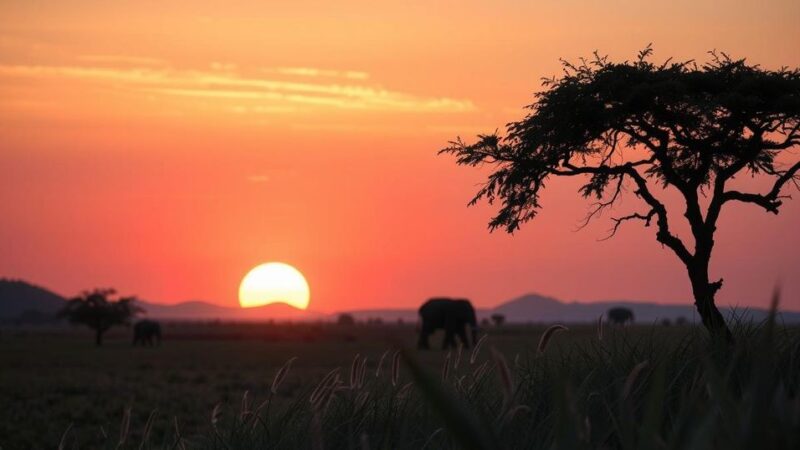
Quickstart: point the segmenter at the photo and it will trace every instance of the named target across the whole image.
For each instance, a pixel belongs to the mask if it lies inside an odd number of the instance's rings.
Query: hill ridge
[[[545,323],[554,322],[593,322],[613,306],[630,307],[639,323],[655,322],[664,319],[674,320],[681,317],[693,322],[697,316],[693,304],[667,304],[629,300],[603,300],[594,302],[566,301],[532,291],[489,308],[477,308],[478,318],[486,318],[493,314],[503,314],[508,322],[524,323],[529,322]],[[350,314],[359,321],[377,317],[387,321],[407,321],[412,322],[417,320],[417,308],[374,308],[355,310],[344,310],[329,314],[297,309],[287,304],[281,303],[246,309],[219,305],[202,300],[190,300],[173,304],[162,304],[139,300],[148,317],[179,320],[225,320],[248,321],[273,320],[334,320],[340,314]],[[56,312],[62,307],[65,297],[38,285],[20,279],[0,278],[0,321],[14,321],[26,314],[36,317],[54,317]],[[724,311],[729,316],[745,314],[754,320],[764,320],[768,312],[762,308],[724,307]],[[781,311],[781,319],[787,323],[800,323],[800,312]]]

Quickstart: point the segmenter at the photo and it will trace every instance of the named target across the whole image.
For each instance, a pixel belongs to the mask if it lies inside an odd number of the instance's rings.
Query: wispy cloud
[[[476,110],[475,105],[470,100],[441,97],[430,97],[386,89],[367,82],[368,75],[361,72],[329,71],[307,68],[280,69],[284,75],[295,76],[294,80],[277,79],[265,76],[250,76],[239,73],[234,65],[215,63],[210,70],[179,70],[170,68],[141,66],[131,67],[18,65],[0,65],[0,76],[6,77],[75,79],[98,85],[133,90],[144,94],[205,99],[258,102],[266,112],[270,108],[285,108],[292,105],[299,107],[319,107],[389,111],[435,112],[462,112]],[[317,81],[316,77],[342,77],[348,81],[341,83]],[[111,61],[119,56],[93,55]]]
[[[163,60],[155,58],[120,55],[98,54],[90,54],[86,55],[82,55],[77,58],[79,61],[92,63],[109,64],[141,65],[144,66],[165,66],[166,62]]]
[[[303,67],[281,67],[277,68],[268,68],[262,69],[262,72],[267,73],[276,73],[286,75],[313,77],[320,77],[341,78],[353,80],[365,80],[369,78],[369,74],[361,71],[343,71],[322,69]]]

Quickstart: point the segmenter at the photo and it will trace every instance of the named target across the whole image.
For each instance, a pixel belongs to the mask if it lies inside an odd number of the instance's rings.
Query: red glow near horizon
[[[603,217],[582,231],[574,231],[588,209],[572,181],[554,180],[547,187],[542,214],[514,236],[486,231],[491,206],[465,207],[486,172],[457,167],[452,159],[435,153],[457,135],[467,138],[521,118],[541,77],[559,73],[559,57],[574,58],[598,49],[620,60],[652,41],[658,58],[704,59],[706,50],[720,48],[769,67],[800,66],[800,32],[793,21],[800,13],[797,1],[765,10],[758,1],[720,10],[710,1],[681,2],[664,7],[629,1],[617,7],[562,5],[490,5],[477,2],[411,3],[393,7],[358,1],[344,4],[232,5],[221,11],[210,2],[172,2],[168,5],[125,7],[94,0],[55,4],[46,14],[27,2],[3,3],[0,31],[0,216],[0,276],[21,278],[68,295],[96,286],[112,286],[123,293],[166,304],[195,299],[236,306],[239,281],[249,269],[264,261],[285,261],[301,270],[312,289],[310,310],[411,307],[434,295],[470,297],[478,306],[489,306],[530,291],[570,300],[632,299],[687,304],[692,295],[680,262],[656,243],[652,230],[630,224],[613,240],[598,242],[610,225]],[[800,310],[799,199],[793,200],[775,217],[746,204],[729,209],[722,218],[711,271],[726,282],[718,297],[721,304],[766,306],[775,285],[783,287],[783,307]],[[659,20],[633,26],[631,13]],[[638,202],[630,196],[622,207],[634,209]],[[588,34],[587,23],[605,22]],[[480,36],[463,31],[481,28]]]

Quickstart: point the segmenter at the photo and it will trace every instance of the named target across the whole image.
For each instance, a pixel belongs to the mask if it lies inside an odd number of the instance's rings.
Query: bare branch
[[[800,160],[787,170],[781,174],[774,184],[772,190],[766,195],[777,199],[779,195],[781,190],[786,183],[790,181],[796,182],[798,176],[797,174],[800,169]]]
[[[645,222],[644,226],[649,227],[653,217],[656,213],[656,209],[652,209],[646,214],[634,213],[627,216],[616,218],[612,218],[612,221],[614,221],[614,227],[610,230],[610,234],[601,240],[602,241],[607,240],[615,236],[622,223],[626,221],[633,220],[641,220]]]
[[[766,194],[761,194],[745,193],[738,191],[730,191],[724,192],[722,199],[723,203],[730,201],[736,201],[755,204],[774,214],[778,214],[783,198],[790,198],[787,196],[781,196],[780,193],[785,184],[791,181],[796,183],[798,179],[797,171],[800,171],[800,161],[797,162],[789,169],[780,173],[771,190]]]
[[[609,200],[596,202],[593,209],[588,213],[583,222],[577,229],[580,230],[586,227],[593,217],[602,215],[603,210],[612,206],[618,199],[623,189],[624,175],[618,176],[618,180],[613,194]]]
[[[736,201],[755,204],[774,214],[778,214],[779,208],[782,204],[782,202],[776,198],[775,199],[759,194],[745,193],[737,191],[726,191],[723,198],[723,202]]]

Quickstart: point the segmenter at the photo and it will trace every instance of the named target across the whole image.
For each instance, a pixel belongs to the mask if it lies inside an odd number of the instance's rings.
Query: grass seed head
[[[244,419],[244,417],[248,414],[250,409],[249,400],[249,391],[245,390],[243,394],[242,399],[240,413],[240,419]]]
[[[549,342],[555,333],[559,331],[568,331],[567,327],[561,324],[554,324],[545,330],[541,337],[537,348],[539,353],[543,353],[546,349]]]
[[[399,379],[400,357],[400,352],[399,350],[394,353],[392,361],[391,381],[393,386],[397,386]]]
[[[636,365],[631,371],[627,377],[623,387],[622,394],[621,393],[622,399],[627,399],[632,391],[634,385],[641,372],[646,368],[648,364],[648,360],[646,360]]]
[[[476,386],[481,380],[482,382],[483,377],[488,370],[488,361],[485,361],[475,369],[472,374],[472,381],[469,387],[470,390]]]
[[[72,422],[65,430],[64,433],[63,433],[58,446],[58,450],[65,450],[66,448],[66,439],[73,426]]]
[[[390,350],[386,350],[381,356],[377,365],[375,373],[375,378],[379,377],[383,362],[387,355],[389,354]]]
[[[150,436],[157,411],[155,408],[149,415],[144,428],[142,439],[141,443],[139,448],[141,449],[145,448]]]
[[[211,414],[211,422],[212,426],[216,429],[218,423],[221,415],[221,404],[217,403],[214,407]]]
[[[177,417],[173,415],[173,423],[175,431],[175,443],[172,448],[177,448],[181,450],[185,450],[185,444],[178,425]]]
[[[514,391],[514,385],[512,375],[505,358],[502,354],[493,347],[492,346],[491,353],[493,358],[498,368],[498,374],[503,392],[504,398],[504,402],[507,406],[513,397]]]
[[[350,377],[350,388],[355,389],[357,385],[358,381],[358,376],[360,365],[360,354],[356,354],[351,364]]]
[[[273,380],[270,390],[273,395],[277,393],[277,390],[287,375],[290,368],[293,362],[299,358],[295,357],[292,357],[282,366],[276,374]]]
[[[603,325],[603,316],[602,314],[598,317],[597,324],[597,334],[598,340],[602,341],[603,339],[604,332]]]
[[[127,439],[129,431],[130,426],[131,412],[131,408],[125,408],[121,422],[120,431],[120,435],[118,447],[120,447],[124,445]]]
[[[354,404],[355,410],[360,410],[366,403],[369,397],[369,391],[363,391],[359,393],[359,394],[356,398]]]
[[[457,370],[460,362],[464,346],[461,342],[458,342],[457,347],[456,356],[453,367]]]
[[[361,361],[358,376],[357,388],[362,388],[365,382],[366,374],[367,363],[368,357],[364,357]]]
[[[446,381],[449,373],[450,366],[451,352],[448,352],[444,359],[442,371],[442,382]]]
[[[483,334],[483,335],[478,341],[473,349],[471,353],[470,360],[470,364],[474,364],[481,348],[488,336],[487,334]]]
[[[320,382],[315,388],[312,392],[309,398],[309,402],[312,404],[316,404],[319,397],[323,390],[327,388],[334,380],[338,380],[338,374],[341,370],[341,368],[337,367],[326,374]]]

